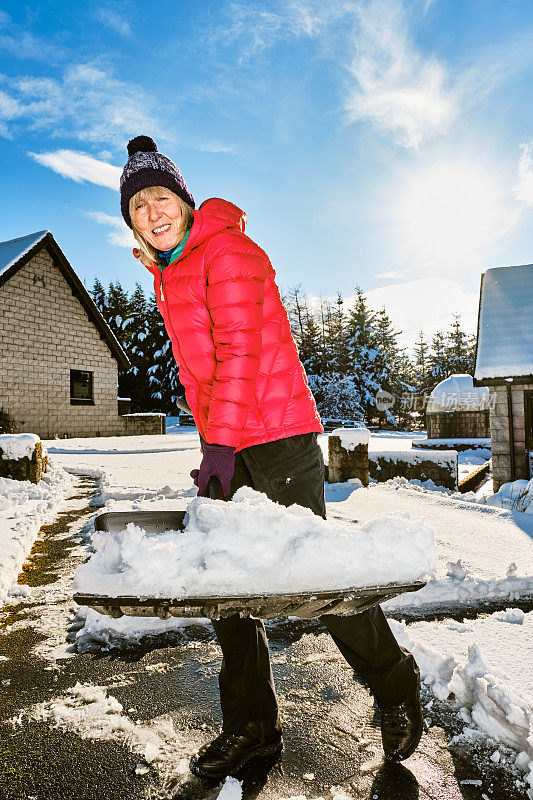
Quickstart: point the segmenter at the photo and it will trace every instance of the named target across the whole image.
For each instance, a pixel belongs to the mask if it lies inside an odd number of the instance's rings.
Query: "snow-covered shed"
[[[486,438],[490,437],[489,426],[489,389],[485,387],[474,387],[473,378],[467,374],[452,374],[437,385],[430,394],[426,409],[426,425],[428,439],[470,438]]]
[[[527,265],[493,268],[486,271],[482,276],[481,282],[474,381],[475,385],[489,388],[491,395],[490,428],[491,432],[494,488],[498,489],[502,484],[513,480],[533,477],[533,264]]]
[[[117,399],[118,369],[129,368],[128,358],[79,278],[49,231],[41,231],[23,237],[0,243],[0,406],[16,420],[21,431],[35,433],[43,439],[70,436],[122,435],[132,432],[139,421],[119,415]]]

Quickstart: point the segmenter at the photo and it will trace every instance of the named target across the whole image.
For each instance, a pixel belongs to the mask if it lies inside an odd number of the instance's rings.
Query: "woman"
[[[286,506],[297,503],[325,518],[322,453],[316,439],[322,428],[275,281],[275,273],[265,252],[244,234],[245,214],[232,203],[216,198],[208,199],[196,211],[194,200],[176,164],[160,153],[151,138],[142,135],[128,142],[129,157],[121,178],[121,208],[125,221],[132,229],[140,247],[133,252],[152,273],[158,306],[164,320],[189,403],[203,443],[200,468],[191,472],[201,496],[206,494],[210,476],[219,477],[225,495],[230,496],[241,486],[248,485]],[[195,755],[190,767],[197,775],[217,779],[236,772],[252,757],[274,754],[282,749],[281,729],[265,631],[262,620],[236,617],[212,621],[223,655],[219,682],[223,717],[222,733]],[[418,670],[412,656],[399,647],[379,606],[352,617],[326,615],[321,618],[347,661],[375,694],[381,709],[383,747],[387,757],[398,761],[408,757],[417,747],[422,731]]]

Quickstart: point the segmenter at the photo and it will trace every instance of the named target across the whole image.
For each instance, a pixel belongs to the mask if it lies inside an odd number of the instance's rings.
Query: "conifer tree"
[[[414,387],[408,381],[410,366],[404,349],[399,346],[398,339],[401,332],[395,330],[386,310],[383,306],[375,317],[375,335],[374,340],[378,352],[374,361],[375,375],[380,389],[394,395],[395,401],[393,408],[382,411],[376,409],[380,425],[386,424],[396,426],[400,423],[405,423],[409,410],[402,402],[406,392],[412,392]]]
[[[91,293],[93,299],[96,305],[107,321],[106,306],[106,295],[105,290],[99,279],[95,278],[93,286]]]
[[[376,411],[375,398],[376,393],[380,387],[377,379],[375,362],[378,355],[375,339],[375,314],[368,307],[366,298],[360,287],[356,287],[356,296],[353,308],[350,311],[347,324],[347,338],[350,356],[350,369],[355,382],[355,390],[360,411],[366,422],[370,422]]]
[[[429,362],[429,370],[431,389],[449,375],[448,366],[446,355],[446,338],[443,331],[437,331],[433,336],[431,346],[428,362]]]
[[[426,390],[429,379],[429,361],[428,346],[423,332],[421,329],[414,347],[413,380],[417,391]]]
[[[350,371],[350,348],[348,338],[348,332],[346,315],[344,309],[344,302],[342,296],[339,291],[335,304],[332,306],[328,304],[327,328],[327,366],[329,372],[345,374]]]
[[[151,355],[147,347],[149,340],[149,325],[147,317],[148,304],[142,287],[137,283],[129,303],[132,322],[127,326],[128,334],[128,354],[131,364],[130,368],[123,377],[121,385],[125,395],[131,399],[131,412],[142,412],[152,410],[150,384],[147,371],[150,365]]]
[[[179,380],[179,370],[173,355],[171,344],[165,328],[163,320],[156,303],[155,295],[153,293],[147,307],[147,321],[149,331],[147,349],[150,355],[150,364],[147,369],[147,373],[150,387],[150,400],[153,411],[161,411],[167,413],[176,413],[176,398],[184,394],[183,388]]]
[[[471,374],[473,369],[472,349],[470,338],[461,328],[460,317],[458,314],[454,314],[446,335],[445,352],[446,356],[447,368],[450,374]]]

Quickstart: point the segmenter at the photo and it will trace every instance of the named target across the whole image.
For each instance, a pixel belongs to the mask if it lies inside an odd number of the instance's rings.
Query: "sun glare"
[[[470,167],[443,165],[426,170],[412,180],[401,200],[398,210],[401,235],[404,239],[410,257],[415,258],[418,264],[446,268],[453,272],[470,266],[480,266],[487,246],[502,230],[504,215],[499,203],[499,194],[489,177]]]

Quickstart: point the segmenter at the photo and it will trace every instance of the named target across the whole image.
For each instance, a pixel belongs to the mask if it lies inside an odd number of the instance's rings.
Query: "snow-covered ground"
[[[328,485],[326,491],[329,519],[365,523],[389,512],[427,521],[434,530],[439,553],[438,568],[425,589],[390,601],[384,608],[403,613],[435,608],[453,611],[491,599],[511,610],[469,622],[417,622],[406,627],[394,622],[396,636],[419,658],[425,681],[439,699],[449,697],[458,703],[466,737],[480,735],[494,738],[494,757],[516,763],[526,773],[531,759],[532,689],[526,678],[531,664],[531,614],[522,615],[513,603],[533,596],[533,514],[480,504],[455,493],[432,491],[402,479],[360,488],[355,483]],[[183,510],[197,492],[188,473],[201,461],[196,429],[170,426],[168,435],[45,441],[52,469],[44,484],[27,486],[25,498],[2,484],[0,520],[32,530],[32,536],[19,536],[19,562],[8,580],[13,581],[39,525],[53,514],[53,498],[64,495],[67,471],[93,475],[99,482],[101,494],[95,501],[107,510]],[[97,640],[102,647],[117,640],[187,624],[182,620],[113,620],[85,610],[80,612],[79,650],[87,648]],[[377,438],[385,449],[410,448],[418,434],[388,434]],[[64,703],[87,702],[81,689]],[[105,702],[105,698],[95,697],[94,702]]]

